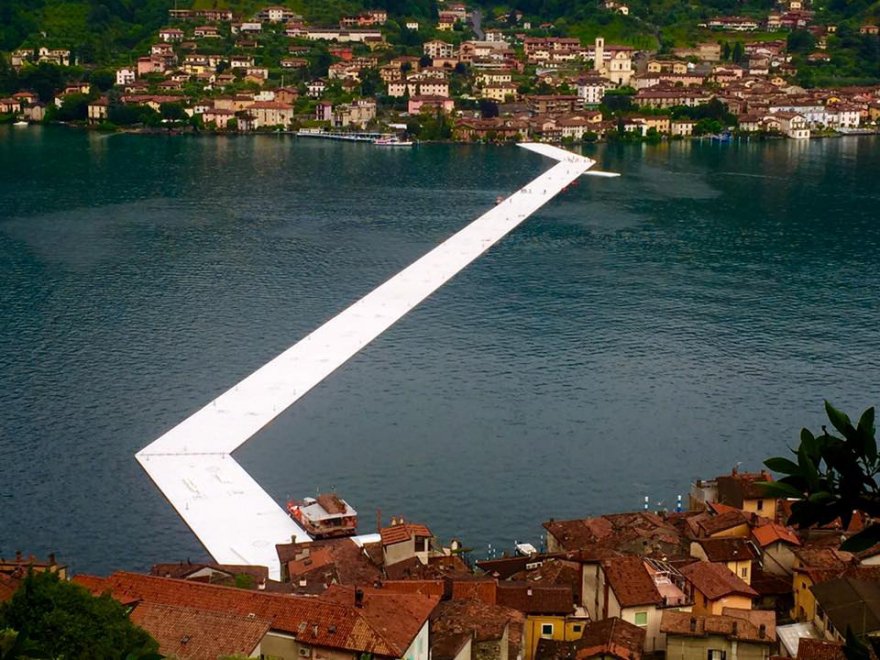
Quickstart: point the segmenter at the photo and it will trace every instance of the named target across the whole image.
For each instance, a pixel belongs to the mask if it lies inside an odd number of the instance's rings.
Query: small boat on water
[[[402,140],[396,136],[390,136],[375,139],[373,144],[377,146],[394,147],[411,147],[414,143],[411,141]]]
[[[29,125],[27,121],[21,120],[13,123],[14,126],[21,127],[25,127]]]
[[[319,494],[316,498],[305,498],[301,501],[287,501],[287,510],[289,515],[304,528],[306,532],[316,539],[343,537],[355,535],[357,526],[357,512],[346,502],[334,493]]]

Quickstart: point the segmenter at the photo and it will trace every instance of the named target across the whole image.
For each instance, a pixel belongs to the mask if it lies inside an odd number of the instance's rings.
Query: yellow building
[[[772,481],[771,475],[763,470],[758,473],[739,473],[735,468],[730,475],[721,476],[716,478],[718,490],[718,501],[722,503],[750,513],[754,513],[772,520],[776,520],[776,499],[766,494],[761,484]]]
[[[798,621],[810,622],[816,617],[816,601],[812,592],[811,587],[824,581],[838,577],[852,564],[854,558],[852,554],[833,548],[796,548],[793,552],[794,556],[793,573],[793,607],[791,613],[792,618]]]
[[[740,578],[731,572],[725,565],[701,561],[682,567],[681,572],[692,586],[693,592],[693,602],[692,613],[700,615],[720,615],[725,608],[733,608],[747,610],[752,609],[752,601],[759,595]]]
[[[719,564],[724,566],[747,584],[751,585],[751,574],[752,562],[758,559],[759,554],[751,541],[737,537],[715,538],[698,540],[691,543],[690,552],[691,556],[706,561]]]
[[[585,625],[589,622],[589,618],[581,617],[538,614],[534,615],[527,615],[524,627],[523,660],[532,660],[535,656],[535,652],[541,639],[547,639],[566,642],[580,639],[583,634]]]

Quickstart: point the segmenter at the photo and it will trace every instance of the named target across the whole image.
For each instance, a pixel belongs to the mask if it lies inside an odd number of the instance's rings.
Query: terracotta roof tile
[[[431,538],[433,535],[426,525],[408,523],[404,523],[383,528],[380,531],[383,546],[385,546],[407,541],[415,537],[426,538]]]
[[[397,657],[402,657],[440,601],[440,597],[417,594],[407,594],[371,588],[362,588],[363,596],[362,606],[353,608],[356,613],[386,642],[389,648],[397,649]],[[355,587],[334,584],[326,593],[323,599],[351,607],[355,600]]]
[[[437,635],[473,633],[475,642],[481,642],[501,639],[505,629],[508,625],[521,627],[525,619],[525,615],[515,610],[474,600],[452,600],[441,602],[432,615],[432,634]]]
[[[736,509],[715,515],[707,513],[701,514],[692,518],[688,519],[688,523],[696,536],[705,538],[741,525],[747,524],[749,520],[748,513]]]
[[[286,559],[287,572],[291,582],[295,584],[315,582],[326,585],[335,583],[352,585],[372,584],[382,578],[381,566],[375,563],[365,550],[348,538],[337,538],[301,543],[295,543],[276,546],[279,557],[283,555]]]
[[[798,644],[797,655],[797,660],[846,660],[843,643],[817,639],[805,638],[801,638]]]
[[[756,527],[752,531],[752,536],[759,547],[764,548],[776,542],[780,542],[798,546],[801,545],[799,538],[791,528],[772,522],[768,524]]]
[[[134,623],[147,631],[159,644],[159,652],[166,656],[193,659],[213,660],[219,657],[236,655],[251,656],[270,628],[271,622],[265,619],[206,611],[191,608],[150,603],[142,603],[133,610],[130,617]]]
[[[568,642],[540,639],[534,660],[577,660],[597,657],[610,657],[622,660],[637,660],[641,658],[646,634],[645,630],[617,617],[613,617],[587,624],[580,639]]]
[[[723,636],[739,641],[764,642],[769,645],[776,643],[776,630],[775,613],[771,611],[753,610],[742,610],[724,607],[722,615],[699,615],[688,612],[665,610],[662,615],[660,631],[667,634],[689,637],[703,637],[715,635]]]
[[[691,583],[694,587],[710,600],[716,600],[730,594],[742,595],[754,598],[759,594],[724,565],[707,562],[696,562],[682,568],[681,572]]]
[[[600,545],[604,547],[625,550],[629,552],[641,551],[643,547],[658,543],[675,546],[681,543],[681,535],[674,526],[655,514],[647,512],[635,512],[633,513],[609,514],[600,517],[560,521],[551,521],[543,523],[544,528],[553,536],[564,550],[571,551],[582,549],[586,547]]]
[[[20,583],[18,579],[0,573],[0,603],[10,600],[17,590]]]
[[[748,540],[741,538],[715,538],[711,539],[703,539],[695,542],[702,548],[706,555],[707,560],[711,562],[721,562],[750,561],[758,558],[758,554],[752,545]]]
[[[472,633],[466,632],[460,633],[451,633],[443,635],[432,635],[430,657],[434,660],[454,660],[459,654],[465,645],[473,639]]]
[[[389,624],[388,630],[376,630],[371,623],[381,617],[373,614],[371,607],[355,608],[353,596],[348,605],[326,598],[291,596],[231,588],[189,581],[118,572],[99,583],[93,579],[94,593],[109,591],[114,598],[123,603],[135,601],[192,608],[204,611],[246,616],[251,615],[271,621],[271,629],[294,635],[311,645],[360,652],[369,651],[376,655],[400,657],[413,640],[404,638],[404,632],[416,626],[421,627],[436,603],[436,599],[395,594],[401,602]],[[382,602],[376,602],[376,610],[386,611]],[[419,603],[402,603],[406,599],[418,599]]]
[[[607,580],[621,607],[628,607],[652,604],[660,604],[664,601],[652,577],[648,572],[641,557],[633,556],[622,556],[604,561],[602,565]]]
[[[497,604],[528,614],[556,614],[565,615],[572,614],[574,610],[574,600],[571,585],[536,585],[532,583],[520,583],[500,582],[497,586],[496,596]]]

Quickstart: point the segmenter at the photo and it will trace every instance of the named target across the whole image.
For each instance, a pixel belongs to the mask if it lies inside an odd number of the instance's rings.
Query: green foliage
[[[105,92],[114,86],[116,79],[115,72],[110,69],[97,69],[92,71],[89,77],[89,82],[101,92]]]
[[[600,108],[603,115],[618,114],[634,110],[633,98],[636,92],[633,88],[623,87],[622,88],[606,90]]]
[[[708,131],[710,132],[718,132],[725,126],[737,125],[737,118],[728,111],[728,106],[718,99],[712,99],[709,103],[691,107],[685,106],[675,106],[669,109],[670,116],[675,119],[686,118],[698,121],[703,120],[713,120],[723,126],[716,131]]]
[[[787,50],[793,54],[807,54],[814,50],[816,43],[815,38],[812,33],[807,30],[802,29],[792,31],[787,38]]]
[[[88,115],[88,110],[89,96],[84,94],[73,94],[64,97],[63,104],[53,116],[53,120],[65,122],[82,121],[86,120]]]
[[[846,415],[826,401],[825,408],[830,422],[838,434],[831,434],[824,425],[821,434],[815,435],[807,429],[802,429],[798,449],[792,450],[793,458],[777,457],[768,459],[764,464],[770,469],[786,476],[765,486],[769,495],[796,498],[788,523],[802,527],[827,524],[839,519],[847,527],[855,511],[860,511],[872,518],[880,517],[880,494],[878,490],[877,475],[880,470],[875,432],[874,407],[866,409],[855,426]],[[859,551],[880,542],[880,524],[872,524],[840,546],[847,551]]]
[[[122,606],[108,595],[93,597],[87,590],[72,583],[60,580],[54,573],[29,573],[11,600],[0,607],[0,629],[8,628],[18,632],[15,643],[30,644],[29,654],[36,658],[78,659],[83,658],[118,658],[135,653],[138,657],[158,651],[158,645],[147,633],[130,622]]]

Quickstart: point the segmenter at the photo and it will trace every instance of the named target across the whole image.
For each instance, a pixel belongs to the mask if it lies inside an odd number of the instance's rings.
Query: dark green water
[[[457,535],[478,548],[538,537],[541,520],[639,508],[644,494],[671,507],[693,478],[724,472],[740,461],[750,469],[795,443],[800,426],[821,424],[823,397],[854,413],[878,402],[880,195],[880,142],[870,137],[821,141],[731,145],[692,144],[592,149],[602,168],[624,173],[618,180],[586,179],[548,206],[333,375],[239,452],[240,461],[278,500],[335,487],[363,514],[362,532],[371,530],[375,509],[429,523],[442,538]],[[133,460],[134,452],[438,243],[550,165],[538,156],[515,148],[424,146],[408,151],[278,137],[200,139],[96,135],[57,129],[0,129],[0,553],[56,551],[81,571],[103,571],[203,555],[200,546]]]

